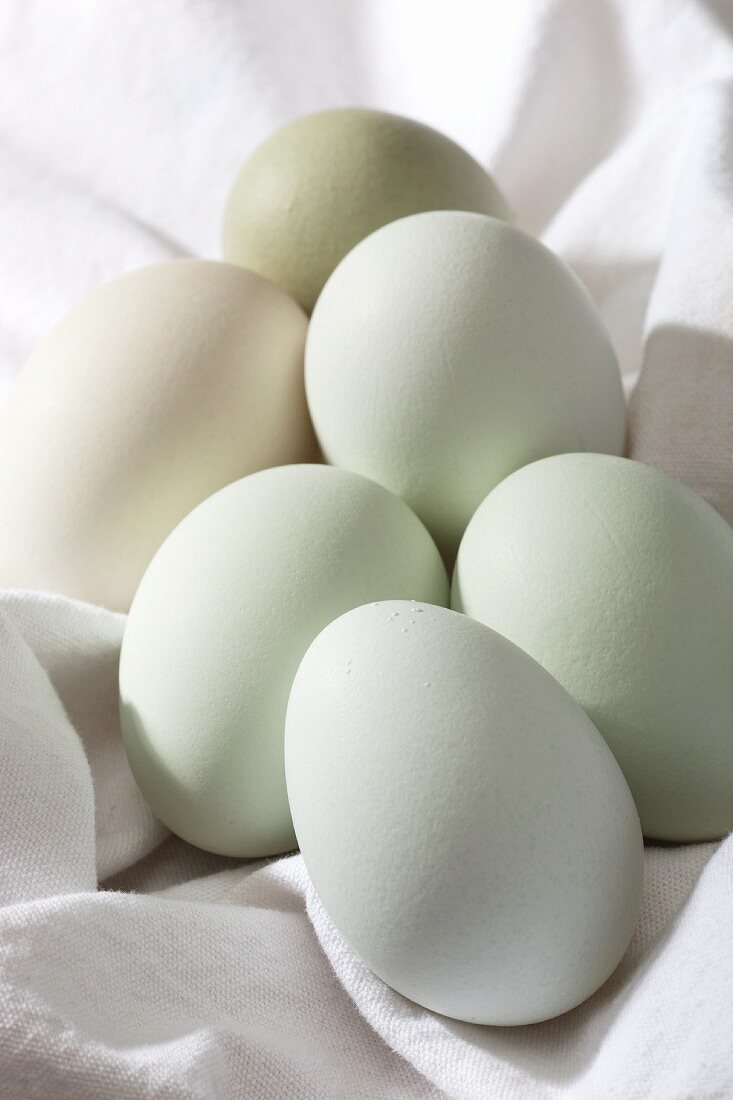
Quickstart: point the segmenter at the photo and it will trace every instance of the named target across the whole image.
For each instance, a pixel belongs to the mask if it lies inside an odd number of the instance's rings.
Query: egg
[[[427,526],[450,564],[469,518],[490,489],[515,469],[545,455],[569,450],[621,452],[624,441],[624,402],[616,358],[593,303],[571,271],[540,243],[513,226],[478,214],[445,211],[419,214],[382,227],[352,250],[330,277],[313,313],[306,345],[306,391],[314,425],[327,460],[375,479],[406,500]]]
[[[282,290],[258,276],[233,265],[201,260],[184,260],[158,264],[123,276],[95,291],[61,321],[26,363],[0,419],[0,525],[13,536],[0,541],[0,581],[1,585],[46,589],[126,612],[144,569],[166,536],[193,507],[224,485],[263,467],[316,459],[317,449],[305,402],[302,369],[306,317]]]
[[[350,611],[326,627],[310,646],[295,676],[287,711],[285,746],[287,784],[296,834],[310,878],[326,912],[349,945],[381,979],[418,1004],[455,1019],[485,1024],[521,1025],[561,1014],[592,994],[613,971],[627,947],[640,906],[643,848],[638,816],[627,785],[609,749],[589,719],[552,677],[514,644],[477,622],[426,602],[381,601]]]
[[[507,218],[509,209],[492,179],[468,153],[438,131],[405,118],[375,110],[349,108],[324,111],[297,119],[276,132],[250,155],[237,177],[227,203],[223,229],[223,253],[226,258],[261,273],[286,289],[309,313],[333,268],[354,245],[380,226],[409,214],[432,209],[466,209]]]
[[[631,787],[646,836],[669,841],[700,841],[718,838],[733,827],[733,530],[703,499],[656,469],[625,459],[595,454],[571,454],[547,458],[514,473],[488,496],[472,518],[461,544],[453,580],[452,605],[510,638],[549,670],[587,712],[612,749]]]
[[[124,635],[120,665],[120,700],[123,735],[132,772],[152,809],[171,830],[196,846],[231,856],[265,856],[295,847],[286,791],[283,757],[284,720],[289,690],[301,657],[314,637],[330,620],[363,601],[411,595],[438,603],[448,603],[448,582],[438,551],[424,527],[405,504],[381,487],[358,475],[320,465],[294,465],[258,472],[221,490],[196,508],[171,534],[154,557],[135,596]]]

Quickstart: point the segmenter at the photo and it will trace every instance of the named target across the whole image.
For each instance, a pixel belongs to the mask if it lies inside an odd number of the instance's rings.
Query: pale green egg
[[[549,458],[523,468],[501,483],[478,508],[462,540],[453,580],[452,605],[510,638],[551,672],[587,712],[612,749],[631,787],[646,836],[671,841],[698,841],[718,838],[733,827],[733,530],[702,498],[656,469],[626,459],[594,454],[569,454]]]
[[[314,310],[306,342],[306,392],[313,421],[327,461],[373,478],[406,500],[427,526],[450,564],[472,513],[494,485],[518,467],[549,454],[582,450],[621,453],[625,439],[625,413],[620,375],[609,337],[587,292],[563,262],[532,237],[509,224],[480,214],[440,211],[411,216],[383,227],[355,247],[332,274]]]
[[[358,108],[332,109],[300,118],[278,130],[253,152],[242,167],[228,199],[223,228],[224,258],[241,264],[281,285],[310,313],[327,278],[343,256],[363,238],[381,226],[409,214],[432,209],[470,210],[508,218],[507,204],[490,176],[468,153],[440,132],[411,120],[380,111]]]
[[[135,596],[125,632],[120,663],[120,694],[123,735],[132,771],[152,810],[176,833],[199,847],[234,856],[265,856],[295,847],[285,785],[283,740],[286,705],[293,676],[309,643],[328,622],[352,607],[369,600],[414,597],[446,604],[449,584],[440,557],[427,531],[406,505],[383,488],[357,475],[316,464],[273,468],[235,482],[201,504],[170,535],[152,561]]]
[[[328,626],[311,645],[297,672],[288,704],[285,745],[287,781],[296,833],[311,880],[329,916],[349,944],[375,973],[406,997],[446,1016],[481,1024],[522,1025],[561,1014],[592,994],[609,976],[628,945],[640,906],[643,850],[638,814],[620,769],[592,722],[554,679],[514,644],[470,618],[420,602],[388,601],[350,611]]]

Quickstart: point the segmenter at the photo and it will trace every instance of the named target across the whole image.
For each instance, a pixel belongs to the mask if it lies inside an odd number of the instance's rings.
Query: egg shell
[[[405,499],[427,525],[448,562],[452,562],[465,525],[488,491],[515,468],[546,455],[567,450],[622,452],[626,418],[620,377],[612,347],[590,297],[564,263],[533,238],[506,223],[477,214],[444,211],[416,215],[386,226],[363,241],[337,266],[313,312],[306,345],[306,391],[314,424],[327,460],[373,478]]]
[[[140,788],[155,813],[176,833],[199,847],[231,856],[265,856],[295,847],[286,791],[283,757],[284,720],[289,690],[301,657],[314,637],[330,620],[365,600],[412,595],[447,604],[448,582],[438,551],[424,527],[404,503],[383,488],[360,476],[319,465],[300,465],[262,471],[225,488],[195,509],[172,533],[155,556],[133,601],[123,641],[120,666],[121,719],[128,760]]]
[[[638,817],[628,787],[610,751],[583,711],[539,665],[502,636],[463,616],[421,603],[389,601],[354,609],[327,627],[311,645],[296,674],[288,705],[285,744],[287,782],[296,833],[308,871],[323,906],[346,940],[376,974],[414,1002],[450,1017],[471,1022],[510,1025],[538,1021],[562,1013],[592,994],[612,972],[628,945],[639,909],[643,869],[643,846]]]
[[[201,259],[161,263],[123,276],[96,290],[59,323],[26,363],[0,419],[0,525],[13,535],[0,542],[0,584],[50,590],[125,611],[149,560],[168,533],[195,505],[229,482],[266,466],[316,459],[317,449],[305,403],[302,369],[306,319],[299,307],[277,286],[236,266]]]
[[[507,218],[508,206],[490,176],[469,154],[441,133],[411,120],[375,110],[346,108],[325,111],[300,118],[280,129],[251,154],[236,179],[226,207],[223,231],[223,255],[264,275],[285,288],[309,313],[328,276],[346,253],[363,238],[382,225],[418,211],[446,208],[472,210]]]
[[[453,582],[452,605],[506,635],[544,665],[586,710],[620,762],[636,801],[646,836],[671,841],[709,840],[733,828],[733,530],[702,498],[659,471],[633,461],[601,455],[577,454],[548,458],[516,472],[489,495],[469,525],[460,548]]]

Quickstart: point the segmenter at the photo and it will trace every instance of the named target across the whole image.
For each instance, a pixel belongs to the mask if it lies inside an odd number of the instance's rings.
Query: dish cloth
[[[102,281],[146,263],[186,254],[218,256],[221,208],[238,163],[274,128],[298,114],[329,106],[363,104],[410,115],[446,131],[492,170],[525,227],[571,263],[596,300],[612,335],[630,397],[629,453],[686,481],[733,521],[733,6],[724,0],[528,0],[519,3],[421,0],[251,4],[230,0],[5,0],[0,13],[0,385],[4,394],[28,353],[63,312]],[[254,863],[200,853],[166,832],[142,802],[124,760],[116,708],[116,666],[125,617],[48,594],[8,591],[0,593],[0,1092],[3,1100],[74,1100],[288,1098],[600,1098],[698,1100],[733,1097],[733,838],[717,844],[647,847],[644,906],[633,942],[617,971],[592,999],[558,1020],[523,1028],[476,1027],[429,1014],[388,989],[353,956],[318,905],[299,855]]]

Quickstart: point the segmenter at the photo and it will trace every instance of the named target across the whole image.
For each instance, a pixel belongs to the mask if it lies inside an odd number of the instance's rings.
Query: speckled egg
[[[453,583],[452,605],[510,638],[548,669],[584,708],[614,752],[635,798],[646,836],[671,841],[711,840],[733,828],[733,530],[702,498],[659,471],[633,461],[604,455],[570,454],[545,459],[516,472],[490,494],[472,518],[460,547]]]
[[[327,460],[371,477],[405,499],[427,525],[448,562],[452,562],[461,536],[473,512],[490,489],[518,467],[549,454],[570,451],[622,452],[626,419],[620,377],[612,346],[590,297],[565,264],[533,238],[507,223],[477,214],[445,211],[420,214],[387,225],[356,246],[334,271],[312,315],[306,347],[306,390],[313,421]]]
[[[409,999],[447,1016],[476,1023],[508,1025],[531,1023],[563,1013],[593,993],[613,971],[628,945],[640,906],[643,848],[639,820],[629,789],[611,752],[585,713],[547,672],[511,642],[477,622],[442,608],[402,601],[379,601],[349,612],[325,628],[308,649],[295,677],[288,705],[285,744],[287,782],[296,834],[312,883],[328,915],[351,947],[378,976]]]
[[[316,464],[280,467],[256,473],[221,490],[199,506],[173,531],[154,557],[134,598],[124,636],[120,665],[120,699],[123,734],[132,771],[151,808],[175,833],[199,847],[231,856],[265,856],[295,847],[284,776],[283,740],[286,705],[293,677],[307,646],[328,622],[364,600],[411,596],[446,604],[449,584],[438,551],[423,525],[403,502],[375,483],[352,473]]]

